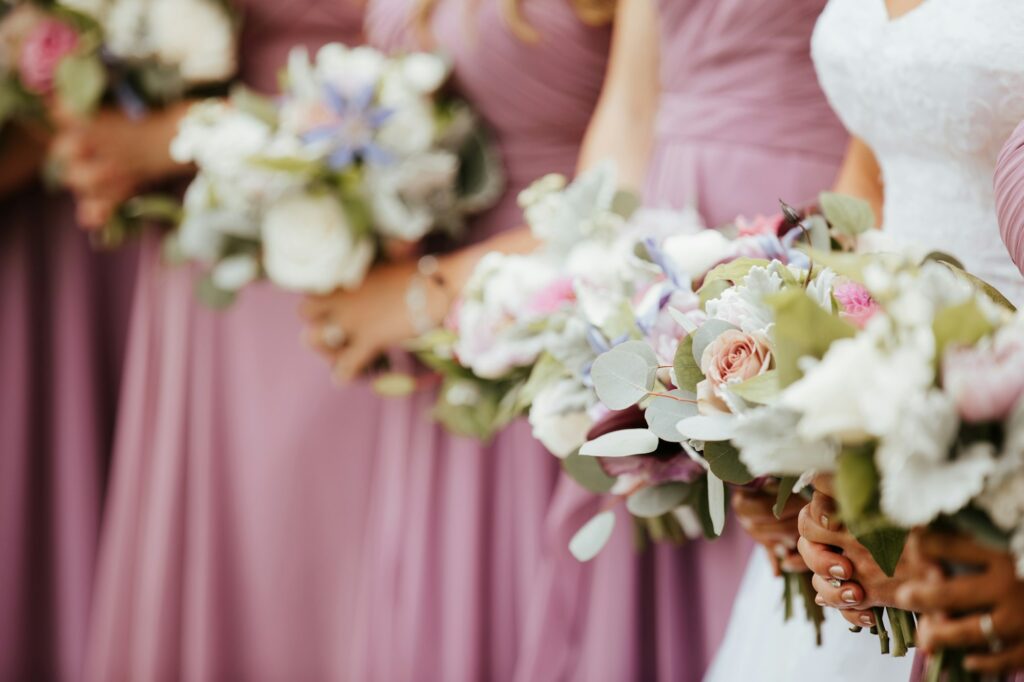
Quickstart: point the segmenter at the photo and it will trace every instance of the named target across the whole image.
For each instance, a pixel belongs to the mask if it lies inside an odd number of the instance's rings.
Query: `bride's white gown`
[[[898,238],[958,257],[971,272],[987,280],[1018,305],[1024,303],[1024,280],[1011,261],[999,235],[993,192],[993,173],[1000,148],[1024,116],[1024,0],[929,0],[903,16],[891,20],[884,0],[831,0],[820,18],[811,45],[822,88],[847,128],[873,149],[881,167],[885,190],[884,229]],[[800,619],[778,628],[781,618],[780,585],[772,575],[765,553],[758,551],[751,562],[737,598],[726,639],[705,679],[713,682],[819,680],[908,680],[912,658],[896,659],[879,655],[877,640],[866,633],[850,634],[846,621],[835,615],[827,620],[824,647],[814,648],[812,628]]]

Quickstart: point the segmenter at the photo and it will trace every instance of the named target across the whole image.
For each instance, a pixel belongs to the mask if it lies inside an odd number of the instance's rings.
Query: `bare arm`
[[[19,127],[12,126],[0,133],[0,199],[4,198],[18,190],[33,179],[38,173],[45,155],[45,140],[27,132]]]
[[[835,191],[864,199],[871,204],[880,225],[883,217],[884,187],[880,168],[873,152],[863,141],[856,137],[851,139],[835,185]]]

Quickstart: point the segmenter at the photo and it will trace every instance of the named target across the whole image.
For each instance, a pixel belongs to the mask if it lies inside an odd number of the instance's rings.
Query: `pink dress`
[[[68,196],[48,194],[36,184],[0,202],[0,487],[0,680],[78,680],[84,653],[104,487],[114,428],[115,405],[137,253],[132,247],[117,253],[96,253],[74,221],[74,208]]]
[[[369,533],[368,573],[364,582],[360,631],[354,643],[360,658],[348,678],[368,682],[505,680],[511,677],[520,649],[527,604],[533,597],[535,569],[541,553],[544,518],[558,475],[558,461],[533,439],[525,422],[516,423],[487,445],[448,434],[430,418],[435,394],[425,391],[406,400],[385,403],[377,455],[377,473]],[[528,0],[522,4],[527,21],[541,33],[541,42],[529,45],[514,37],[502,20],[497,0],[470,2],[440,0],[430,23],[438,47],[454,57],[456,87],[478,110],[497,134],[506,167],[508,188],[499,205],[471,225],[473,240],[523,224],[515,197],[528,183],[549,172],[573,173],[585,129],[600,92],[611,31],[583,26],[566,0]],[[390,49],[415,47],[411,0],[372,0],[367,11],[367,35],[373,44]]]
[[[1012,260],[1024,275],[1024,123],[1022,123],[1008,139],[999,157],[994,180],[998,215],[1001,235]]]
[[[679,208],[694,202],[710,226],[736,219],[737,215],[777,214],[780,198],[796,204],[814,199],[819,191],[832,185],[844,152],[846,135],[820,91],[810,57],[810,33],[827,0],[659,0],[662,91],[645,200],[649,206]],[[679,548],[662,545],[638,559],[633,548],[633,527],[626,513],[621,513],[611,542],[593,562],[579,566],[563,549],[543,571],[528,653],[522,659],[519,680],[700,680],[722,640],[753,543],[733,520],[722,537],[710,544],[701,540]],[[565,547],[568,537],[599,509],[599,502],[564,480],[551,516],[551,548]]]
[[[254,286],[227,312],[208,311],[193,297],[194,271],[162,265],[155,241],[144,254],[132,324],[108,510],[105,520],[86,677],[97,682],[116,680],[340,680],[347,665],[345,643],[352,638],[354,592],[376,440],[379,403],[367,384],[336,389],[322,360],[300,343],[299,299],[265,286]],[[276,74],[293,44],[315,48],[330,40],[357,42],[362,28],[358,5],[334,0],[248,0],[240,3],[246,12],[241,60],[244,81],[266,92],[275,90]]]

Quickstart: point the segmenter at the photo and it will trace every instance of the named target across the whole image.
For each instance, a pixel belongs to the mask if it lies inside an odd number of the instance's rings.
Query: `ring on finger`
[[[990,613],[984,613],[979,618],[979,625],[982,633],[988,644],[989,648],[992,653],[1001,653],[1005,647],[1004,643],[995,630],[993,619]]]
[[[323,326],[320,333],[320,339],[324,346],[332,350],[337,350],[343,347],[348,340],[348,336],[344,329],[336,323],[330,322]]]

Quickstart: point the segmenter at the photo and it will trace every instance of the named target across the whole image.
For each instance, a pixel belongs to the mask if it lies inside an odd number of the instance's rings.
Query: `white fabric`
[[[884,226],[894,235],[955,256],[974,274],[990,282],[1017,304],[1024,302],[1024,280],[1011,261],[999,234],[993,191],[993,176],[999,150],[1024,116],[1024,2],[1017,0],[930,0],[896,19],[890,19],[884,0],[831,0],[820,18],[811,45],[822,88],[848,130],[871,146],[881,166],[885,189]]]
[[[913,662],[913,652],[902,658],[881,655],[878,639],[866,629],[859,633],[850,633],[848,623],[834,612],[827,612],[822,647],[815,646],[815,630],[802,613],[803,604],[799,595],[794,596],[794,618],[785,623],[782,598],[783,582],[774,575],[766,552],[760,546],[753,554],[737,596],[724,642],[703,682],[792,682],[798,680],[818,680],[832,682],[908,682]]]

